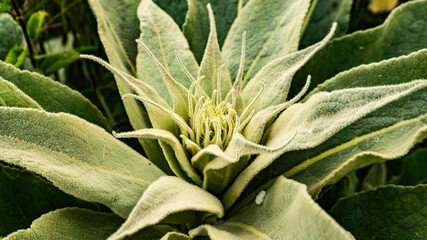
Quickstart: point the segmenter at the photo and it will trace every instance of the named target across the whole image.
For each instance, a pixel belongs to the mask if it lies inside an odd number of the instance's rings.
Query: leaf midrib
[[[367,139],[383,134],[387,133],[387,132],[408,124],[419,122],[421,122],[421,119],[427,117],[427,113],[414,118],[402,121],[390,126],[355,138],[347,142],[330,149],[316,156],[306,160],[287,171],[282,175],[288,178],[297,174],[305,170],[312,165],[325,158],[339,152],[354,146],[360,142]]]
[[[0,135],[1,138],[8,138],[31,146],[52,153],[59,155],[68,159],[77,164],[80,164],[89,168],[103,172],[125,178],[134,182],[138,182],[146,185],[150,185],[151,183],[149,181],[131,176],[123,174],[110,170],[93,165],[87,163],[70,156],[62,152],[57,151],[49,148],[44,147],[34,143],[26,141],[16,137],[5,135]]]

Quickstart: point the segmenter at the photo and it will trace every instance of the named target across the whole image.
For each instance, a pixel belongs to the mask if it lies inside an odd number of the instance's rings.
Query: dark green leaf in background
[[[178,25],[181,26],[184,24],[185,19],[188,8],[187,4],[187,0],[154,0],[153,2],[155,3],[161,8],[170,16],[171,16]]]
[[[387,240],[391,239],[406,240],[427,240],[427,185],[419,185],[415,187],[406,187],[390,185],[366,192],[362,192],[340,200],[329,212],[344,228],[352,233],[357,240]]]
[[[299,49],[302,49],[321,41],[324,37],[329,31],[333,22],[337,22],[337,29],[334,34],[334,38],[344,35],[348,28],[348,23],[350,19],[350,12],[352,4],[352,0],[317,0],[316,6],[301,40]]]
[[[43,61],[41,65],[42,70],[45,75],[49,75],[57,71],[62,68],[67,66],[72,63],[80,59],[79,54],[80,54],[78,51],[74,50],[69,50],[71,51],[66,51],[53,53],[44,55],[43,56],[39,56],[39,58],[43,59]]]
[[[22,46],[24,39],[22,31],[20,27],[17,22],[14,21],[12,17],[8,14],[4,13],[0,13],[0,60],[5,60],[6,57],[8,53],[13,47],[17,45]]]
[[[11,49],[6,57],[5,62],[13,65],[16,67],[20,67],[23,63],[28,53],[28,49],[25,49],[19,46],[16,46]]]
[[[422,148],[415,151],[402,159],[401,160],[401,171],[400,175],[396,177],[391,179],[390,183],[402,185],[408,185],[427,184],[427,148]]]
[[[48,13],[44,11],[37,11],[31,15],[27,23],[27,32],[31,40],[31,41],[35,41],[38,39],[45,20],[46,16],[48,16]]]
[[[201,62],[205,49],[210,30],[208,12],[206,5],[210,3],[214,14],[219,46],[221,47],[233,22],[237,15],[238,0],[188,0],[189,10],[186,17],[186,20],[183,26],[183,31],[185,36],[189,42],[190,47],[196,58],[199,63]]]
[[[10,4],[10,0],[3,0],[5,1],[1,1],[0,4],[0,12],[6,12],[11,10],[12,6]]]
[[[5,166],[0,163],[0,236],[4,236],[19,229],[28,228],[33,220],[39,217],[43,214],[56,209],[66,207],[76,206],[98,210],[99,206],[95,204],[85,202],[66,194],[55,187],[50,183],[38,176],[29,172]]]

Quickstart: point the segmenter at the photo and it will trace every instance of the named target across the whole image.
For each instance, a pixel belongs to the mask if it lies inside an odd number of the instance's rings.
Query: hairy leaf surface
[[[291,137],[292,132],[296,131],[296,136],[281,152],[261,154],[240,174],[224,195],[223,200],[226,208],[230,207],[246,186],[251,183],[250,193],[254,194],[260,186],[283,173],[285,177],[291,177],[307,185],[309,192],[313,195],[317,195],[321,188],[326,185],[334,182],[350,171],[377,161],[396,158],[406,154],[413,145],[425,137],[427,112],[426,95],[427,80],[420,80],[404,84],[367,88],[357,88],[341,90],[328,93],[318,93],[304,103],[295,104],[283,112],[269,130],[267,146],[277,146]]]
[[[427,0],[419,0],[417,1],[411,1],[402,5],[394,10],[382,25],[371,29],[356,32],[331,41],[310,60],[295,76],[294,83],[291,88],[291,96],[296,95],[304,84],[306,76],[309,75],[313,76],[311,89],[340,72],[360,65],[409,54],[418,50],[427,48],[427,41],[419,40],[427,38]]]
[[[40,74],[34,72],[30,72],[25,70],[23,71],[7,63],[0,61],[0,76],[13,84],[39,104],[44,110],[51,112],[64,112],[76,115],[88,121],[96,124],[107,129],[108,127],[106,120],[100,111],[87,99],[80,93],[71,89],[64,85]]]
[[[100,128],[81,119],[71,115],[61,113],[55,114],[37,110],[13,108],[0,108],[0,153],[0,159],[8,163],[21,166],[46,178],[63,191],[86,201],[101,203],[107,206],[120,216],[126,217],[149,184],[164,174],[146,159],[130,148]]]
[[[236,78],[240,62],[240,50],[242,42],[242,35],[245,30],[247,32],[246,49],[247,47],[244,70],[244,82],[248,80],[266,64],[280,57],[296,51],[299,43],[302,25],[307,11],[309,7],[309,0],[298,1],[286,0],[253,0],[248,2],[243,9],[232,25],[226,39],[222,50],[226,64],[231,74],[232,79]]]
[[[117,0],[90,0],[89,3],[96,17],[98,25],[98,32],[102,43],[104,47],[110,63],[117,68],[131,75],[136,76],[136,68],[135,64],[137,53],[137,44],[135,41],[140,35],[139,25],[139,21],[136,12],[140,0],[132,0],[124,2]],[[123,100],[124,105],[131,124],[134,129],[150,128],[151,124],[144,106],[135,99],[128,98]],[[162,151],[156,141],[148,139],[139,139],[140,142],[143,147],[145,152],[149,159],[158,166],[161,166],[164,171],[168,171],[166,161],[163,155],[158,153]],[[132,94],[134,90],[116,73],[115,78],[121,97],[125,94]]]
[[[334,239],[338,240],[353,239],[350,234],[340,226],[325,212],[316,204],[307,192],[306,186],[294,181],[279,177],[275,183],[267,192],[260,204],[253,203],[235,215],[221,223],[216,225],[204,225],[190,231],[190,236],[194,237],[199,236],[208,236],[213,240],[229,239],[231,240],[246,239],[250,240],[267,239],[302,239],[306,240],[323,239]]]
[[[1,77],[0,78],[0,106],[19,107],[28,108],[43,109],[37,103],[13,84],[5,80]]]
[[[215,197],[209,193],[195,186],[188,183],[180,178],[167,176],[169,177],[162,177],[149,186],[150,187],[146,190],[126,221],[117,232],[112,235],[108,240],[121,239],[149,226],[157,224],[174,215],[190,211],[205,212],[215,215],[221,218],[224,214],[224,210],[220,201]],[[191,224],[191,218],[175,216],[174,223]]]

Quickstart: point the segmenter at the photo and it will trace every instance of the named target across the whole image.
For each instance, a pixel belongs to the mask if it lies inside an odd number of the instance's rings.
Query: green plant
[[[319,197],[323,188],[334,184],[353,170],[404,156],[419,142],[426,138],[427,120],[426,42],[427,0],[412,1],[397,8],[381,26],[331,40],[337,27],[332,18],[319,25],[330,30],[320,42],[313,44],[310,37],[303,42],[310,47],[297,50],[302,37],[317,29],[308,26],[316,1],[264,0],[236,1],[231,5],[236,12],[233,25],[220,20],[229,14],[220,8],[221,2],[188,0],[189,10],[182,31],[173,19],[150,0],[130,1],[91,0],[90,4],[97,18],[99,33],[110,63],[89,55],[81,56],[99,62],[113,73],[134,131],[113,133],[116,138],[138,138],[148,158],[142,156],[106,132],[102,127],[109,128],[101,113],[80,94],[37,74],[19,70],[0,61],[0,82],[7,90],[0,93],[4,107],[0,107],[0,159],[5,163],[21,167],[44,177],[60,190],[82,200],[106,205],[113,213],[94,205],[76,200],[68,200],[74,208],[64,208],[45,214],[33,222],[31,228],[10,234],[6,239],[176,239],[353,239],[352,234],[363,239],[371,235],[361,233],[356,222],[344,217],[355,207],[373,217],[368,220],[375,223],[385,213],[391,221],[383,221],[384,225],[391,226],[405,218],[403,226],[412,231],[409,238],[421,239],[427,235],[424,221],[415,228],[411,224],[425,214],[423,203],[426,199],[425,185],[414,187],[387,186],[340,200],[330,211],[332,218],[313,200]],[[382,174],[368,173],[363,183],[366,188],[375,188],[386,180],[374,177]],[[405,197],[393,199],[394,210],[371,210],[384,205],[382,201],[394,194]],[[391,228],[389,235],[402,239],[409,237],[400,228]],[[383,165],[374,165],[369,172],[382,171]],[[382,226],[367,223],[364,227],[379,230]],[[221,52],[218,39],[224,39]],[[38,185],[49,184],[38,178]],[[206,27],[198,23],[209,23],[209,32]],[[4,167],[6,172],[18,171]]]

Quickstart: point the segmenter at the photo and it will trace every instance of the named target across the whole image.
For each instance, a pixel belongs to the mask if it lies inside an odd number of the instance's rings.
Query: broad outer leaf
[[[141,34],[139,39],[148,47],[164,67],[169,74],[173,76],[176,81],[187,88],[191,86],[191,81],[187,76],[181,67],[174,52],[175,50],[189,72],[195,77],[197,73],[198,65],[190,49],[186,40],[179,27],[170,16],[161,9],[150,0],[142,0],[138,8],[138,17],[140,21],[140,26]],[[145,82],[154,88],[160,96],[172,106],[172,99],[167,87],[163,79],[160,71],[151,57],[143,47],[139,46],[137,58],[137,70],[138,78]]]
[[[373,63],[366,65],[362,65],[340,73],[332,78],[319,85],[304,98],[306,99],[318,92],[330,92],[336,90],[348,88],[378,86],[386,84],[388,85],[408,82],[417,79],[427,79],[427,49],[424,49],[417,52],[407,55],[382,61],[378,63]]]
[[[8,108],[0,108],[0,159],[8,163],[21,166],[44,177],[60,189],[65,192],[86,201],[101,203],[112,209],[116,213],[122,217],[126,217],[138,200],[142,192],[155,180],[164,174],[146,159],[102,129],[79,118],[71,115],[62,113],[56,114],[30,109]]]
[[[24,93],[13,84],[5,80],[1,77],[0,78],[0,106],[19,107],[28,108],[43,109],[36,102],[27,95]]]
[[[145,228],[159,223],[167,217],[173,215],[189,211],[206,212],[221,218],[224,214],[224,210],[220,201],[214,196],[198,187],[191,184],[177,177],[166,176],[160,178],[149,186],[142,196],[138,203],[132,211],[125,223],[121,226],[119,230],[110,237],[109,240],[117,239],[121,239],[138,231]],[[178,220],[183,224],[187,224],[190,222],[184,217]]]
[[[38,176],[29,172],[5,166],[0,163],[0,236],[5,236],[19,229],[28,228],[33,220],[50,211],[69,206],[77,206],[89,208],[96,210],[99,208],[96,204],[86,203],[68,195],[56,188],[50,183]]]
[[[96,212],[80,208],[64,208],[46,214],[34,221],[29,229],[18,231],[8,236],[3,240],[37,240],[41,239],[46,240],[56,240],[60,239],[75,240],[104,240],[119,227],[123,220],[117,216],[113,214]],[[128,238],[129,240],[152,239],[160,239],[165,233],[175,229],[165,226],[159,226],[140,232],[134,236]]]
[[[377,239],[380,240],[384,239],[419,240],[426,239],[427,233],[427,209],[426,205],[427,199],[427,185],[419,185],[415,187],[406,187],[389,185],[372,191],[358,193],[346,198],[341,199],[330,211],[330,214],[359,240]]]
[[[24,38],[22,31],[18,23],[14,21],[10,14],[6,13],[0,13],[0,37],[1,35],[0,42],[0,60],[5,60],[6,57],[10,49],[11,49],[16,45],[20,46],[23,44]]]
[[[312,80],[311,89],[340,72],[362,64],[377,62],[382,60],[409,54],[418,50],[427,48],[427,41],[422,40],[427,38],[427,0],[420,0],[418,1],[411,1],[398,7],[393,11],[382,25],[368,30],[355,32],[332,41],[319,51],[295,76],[291,89],[290,96],[296,95],[304,84],[307,75],[312,75]]]
[[[174,232],[169,232],[163,236],[160,240],[191,240],[191,238],[187,235],[182,233]]]
[[[189,8],[183,28],[183,32],[185,36],[189,41],[190,47],[199,63],[202,59],[210,31],[209,26],[209,19],[208,15],[207,4],[210,3],[215,17],[219,46],[222,46],[226,36],[233,22],[237,15],[238,0],[189,0],[188,2]]]
[[[7,63],[0,61],[0,77],[12,83],[41,106],[45,110],[51,112],[64,112],[76,115],[88,121],[96,124],[107,129],[108,127],[106,120],[102,114],[93,104],[77,91],[73,90],[66,86],[49,78],[35,72],[23,71]]]
[[[98,32],[102,43],[108,57],[110,63],[117,68],[131,75],[136,76],[136,69],[135,64],[137,53],[137,43],[134,41],[140,36],[139,21],[136,12],[140,0],[130,0],[125,2],[118,0],[89,0],[90,5],[98,23]],[[134,129],[150,128],[151,124],[143,104],[134,99],[128,98],[123,100],[124,105],[131,124]],[[167,164],[163,154],[159,154],[161,151],[160,147],[156,141],[147,139],[139,139],[140,142],[143,147],[146,154],[151,161],[158,166],[162,166],[162,170],[167,171]],[[130,86],[119,76],[115,75],[116,82],[121,96],[125,94],[134,93]]]
[[[244,82],[249,79],[265,65],[270,62],[280,57],[282,57],[297,50],[304,18],[309,7],[309,0],[303,0],[297,1],[291,0],[251,0],[241,11],[231,27],[226,39],[222,50],[225,61],[233,79],[236,77],[240,61],[240,55],[242,40],[242,35],[245,30],[247,32],[245,65],[244,68]]]
[[[301,40],[301,44],[300,48],[304,48],[314,44],[320,41],[329,31],[330,27],[332,23],[337,22],[338,27],[334,35],[335,38],[339,37],[343,35],[347,32],[348,27],[348,23],[350,19],[350,13],[352,5],[353,0],[317,0],[317,3],[310,19],[310,20]]]
[[[366,88],[356,88],[316,94],[304,103],[298,103],[285,110],[273,124],[265,138],[267,146],[274,147],[288,140],[296,130],[295,138],[282,150],[276,153],[261,154],[239,175],[224,195],[223,202],[226,208],[230,207],[230,203],[234,202],[244,188],[251,183],[244,195],[255,194],[262,185],[272,179],[282,174],[286,177],[291,177],[307,185],[310,194],[316,196],[323,186],[333,183],[352,170],[368,165],[374,162],[397,158],[406,154],[415,144],[426,136],[427,106],[427,80],[421,80],[403,84]]]
[[[335,222],[321,207],[316,204],[308,193],[306,186],[297,182],[287,179],[283,177],[279,177],[275,183],[267,192],[264,199],[260,201],[260,205],[254,203],[243,209],[237,214],[221,223],[216,225],[205,225],[190,231],[190,237],[203,236],[208,236],[213,240],[227,239],[232,240],[246,239],[250,240],[267,239],[291,239],[312,240],[323,239],[338,240],[353,239],[351,235]]]

